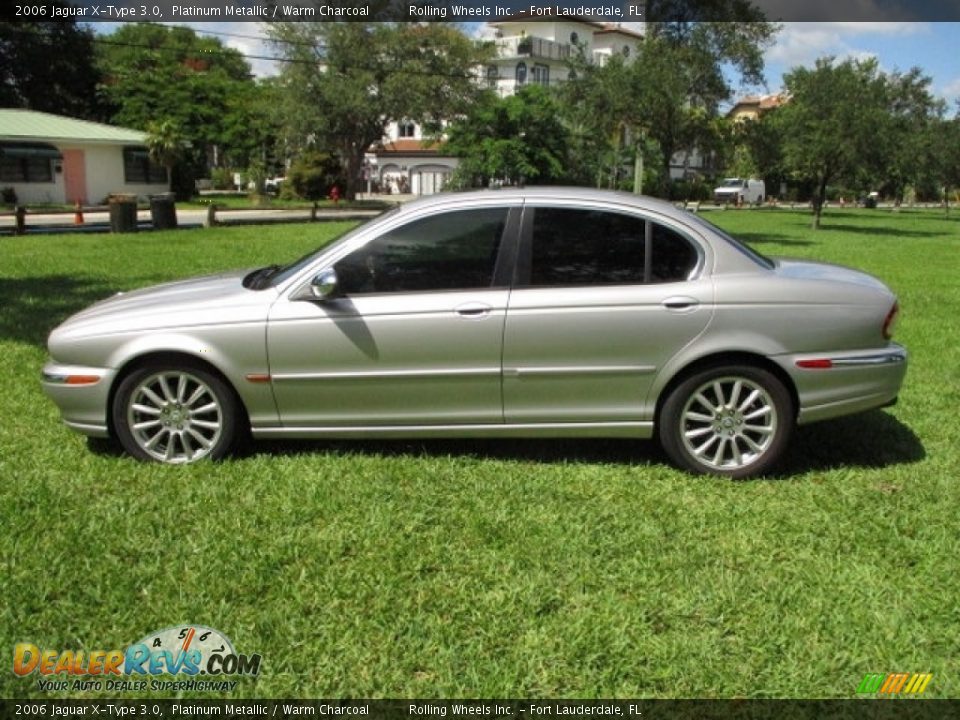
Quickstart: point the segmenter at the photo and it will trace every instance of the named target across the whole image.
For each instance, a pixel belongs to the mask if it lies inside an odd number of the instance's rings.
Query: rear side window
[[[668,227],[631,215],[593,209],[537,208],[534,216],[530,253],[530,287],[619,285],[685,281],[696,266],[698,257],[690,241]]]

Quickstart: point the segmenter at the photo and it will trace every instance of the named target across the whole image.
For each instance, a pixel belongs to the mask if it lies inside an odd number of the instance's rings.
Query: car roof
[[[467,204],[472,200],[487,202],[497,197],[507,202],[546,200],[563,200],[605,202],[631,206],[639,210],[645,210],[680,220],[689,216],[688,211],[683,210],[664,200],[626,192],[582,187],[552,186],[530,186],[450,192],[445,192],[423,197],[405,204],[412,210],[444,205],[452,203]]]

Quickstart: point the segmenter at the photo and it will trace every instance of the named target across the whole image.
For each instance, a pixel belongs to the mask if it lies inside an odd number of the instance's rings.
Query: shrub
[[[0,188],[0,198],[4,204],[15,205],[18,203],[18,198],[15,189],[11,186]]]
[[[308,151],[300,156],[291,166],[286,179],[281,188],[281,197],[289,199],[300,199],[319,200],[328,196],[331,188],[335,185],[344,186],[340,165],[337,158],[327,153],[316,151]]]
[[[222,190],[233,190],[234,186],[233,179],[234,175],[234,171],[226,168],[215,168],[211,173],[211,184],[213,189]]]

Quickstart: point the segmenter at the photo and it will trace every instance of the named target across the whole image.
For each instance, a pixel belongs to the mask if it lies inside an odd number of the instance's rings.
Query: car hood
[[[117,294],[73,315],[58,328],[57,332],[108,333],[200,325],[214,322],[264,319],[269,305],[276,297],[275,289],[251,290],[243,287],[242,280],[251,270],[244,270],[183,280]]]
[[[860,286],[892,294],[889,288],[880,280],[864,272],[847,267],[819,262],[778,257],[774,259],[776,275],[786,278],[804,280],[820,280],[830,282],[838,282]]]

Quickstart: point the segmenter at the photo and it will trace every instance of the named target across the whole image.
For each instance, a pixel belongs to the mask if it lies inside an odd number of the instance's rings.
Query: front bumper
[[[798,424],[805,424],[847,415],[890,405],[896,401],[907,370],[908,356],[906,349],[894,342],[886,347],[867,351],[791,355],[774,358],[793,379],[799,399]],[[804,363],[815,367],[802,367]]]
[[[92,437],[108,437],[107,407],[110,389],[117,372],[112,369],[58,364],[50,361],[42,370],[42,388],[59,408],[64,423],[73,430]]]

